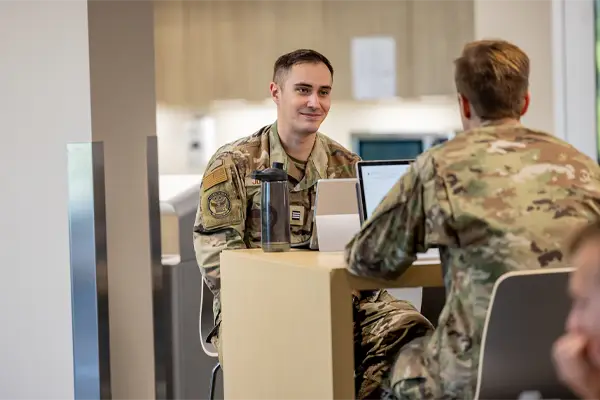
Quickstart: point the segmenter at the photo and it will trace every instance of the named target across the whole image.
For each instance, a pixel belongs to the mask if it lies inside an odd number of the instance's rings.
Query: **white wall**
[[[598,155],[597,112],[598,108],[596,90],[596,60],[595,17],[593,0],[552,0],[553,24],[553,48],[555,119],[557,127],[557,134],[591,157],[597,159]]]
[[[191,123],[196,115],[194,111],[172,107],[159,107],[157,110],[157,123],[159,160],[161,173],[166,174],[194,173],[193,168],[190,164],[188,158],[189,139],[188,130]]]
[[[80,1],[1,1],[0,7],[0,118],[2,122],[0,154],[0,184],[3,189],[0,216],[0,253],[2,257],[2,277],[0,284],[0,399],[73,399],[73,351],[71,317],[71,298],[67,201],[67,169],[66,144],[70,141],[89,141],[91,136],[91,128],[87,28],[87,3]]]

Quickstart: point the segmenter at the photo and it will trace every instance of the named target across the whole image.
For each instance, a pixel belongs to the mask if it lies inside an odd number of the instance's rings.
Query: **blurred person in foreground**
[[[260,212],[261,184],[251,178],[252,171],[270,168],[273,162],[282,162],[288,174],[291,235],[292,247],[301,248],[316,247],[316,237],[312,210],[315,204],[316,184],[319,179],[355,178],[358,156],[317,130],[330,111],[333,80],[333,69],[328,59],[317,51],[301,49],[281,56],[275,63],[270,90],[271,96],[277,107],[277,120],[252,134],[219,148],[208,163],[201,185],[199,202],[193,234],[196,257],[204,280],[214,295],[213,311],[215,327],[208,338],[216,347],[222,364],[220,253],[224,250],[261,247],[261,227]],[[430,323],[413,308],[394,298],[384,290],[353,293],[355,352],[355,377],[357,398],[377,397],[383,375],[389,370],[390,364],[382,361],[390,351],[404,344],[404,332],[428,328]]]
[[[504,273],[515,270],[560,267],[564,266],[565,232],[598,217],[600,213],[600,171],[597,163],[567,143],[550,134],[525,127],[519,122],[529,106],[529,58],[520,48],[506,41],[486,40],[467,44],[455,64],[455,81],[464,130],[452,139],[425,152],[417,158],[408,171],[394,186],[348,246],[346,256],[349,272],[360,276],[393,279],[403,274],[417,258],[417,254],[432,248],[439,248],[447,298],[436,329],[404,346],[397,354],[387,384],[390,398],[411,399],[474,399],[482,331],[494,282]]]
[[[574,237],[569,249],[569,255],[574,271],[570,277],[569,290],[573,303],[566,325],[566,334],[554,344],[553,355],[556,368],[559,377],[571,390],[575,394],[586,400],[600,399],[600,221],[596,221],[579,230]]]

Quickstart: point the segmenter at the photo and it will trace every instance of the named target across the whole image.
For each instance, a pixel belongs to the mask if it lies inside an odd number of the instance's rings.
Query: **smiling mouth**
[[[306,116],[312,118],[317,118],[321,116],[321,114],[314,114],[304,113],[300,113],[301,115]]]

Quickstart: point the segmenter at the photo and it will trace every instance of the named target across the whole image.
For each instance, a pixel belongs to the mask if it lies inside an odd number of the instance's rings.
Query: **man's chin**
[[[314,122],[306,122],[300,125],[298,131],[299,132],[307,135],[314,134],[318,131],[322,121],[316,121]]]

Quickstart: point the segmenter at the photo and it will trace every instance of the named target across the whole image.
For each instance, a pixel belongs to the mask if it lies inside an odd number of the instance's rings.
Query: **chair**
[[[213,345],[208,343],[206,339],[211,329],[208,329],[206,333],[203,330],[204,301],[204,292],[206,284],[203,278],[202,281],[200,299],[199,325],[200,339],[201,345],[204,352],[207,356],[218,359],[218,354],[215,350]],[[221,365],[217,360],[217,363],[212,370],[210,382],[209,387],[209,399],[212,400],[214,399],[215,384],[218,371],[221,370]],[[212,311],[209,310],[209,314],[212,315]],[[208,346],[210,346],[213,350],[209,349]]]
[[[577,399],[574,395],[560,383],[556,375],[552,360],[552,345],[563,334],[565,324],[571,305],[567,290],[569,276],[571,268],[560,269],[546,269],[511,272],[500,277],[494,287],[483,332],[475,399],[516,399],[528,392],[536,394],[541,398],[560,399]]]

